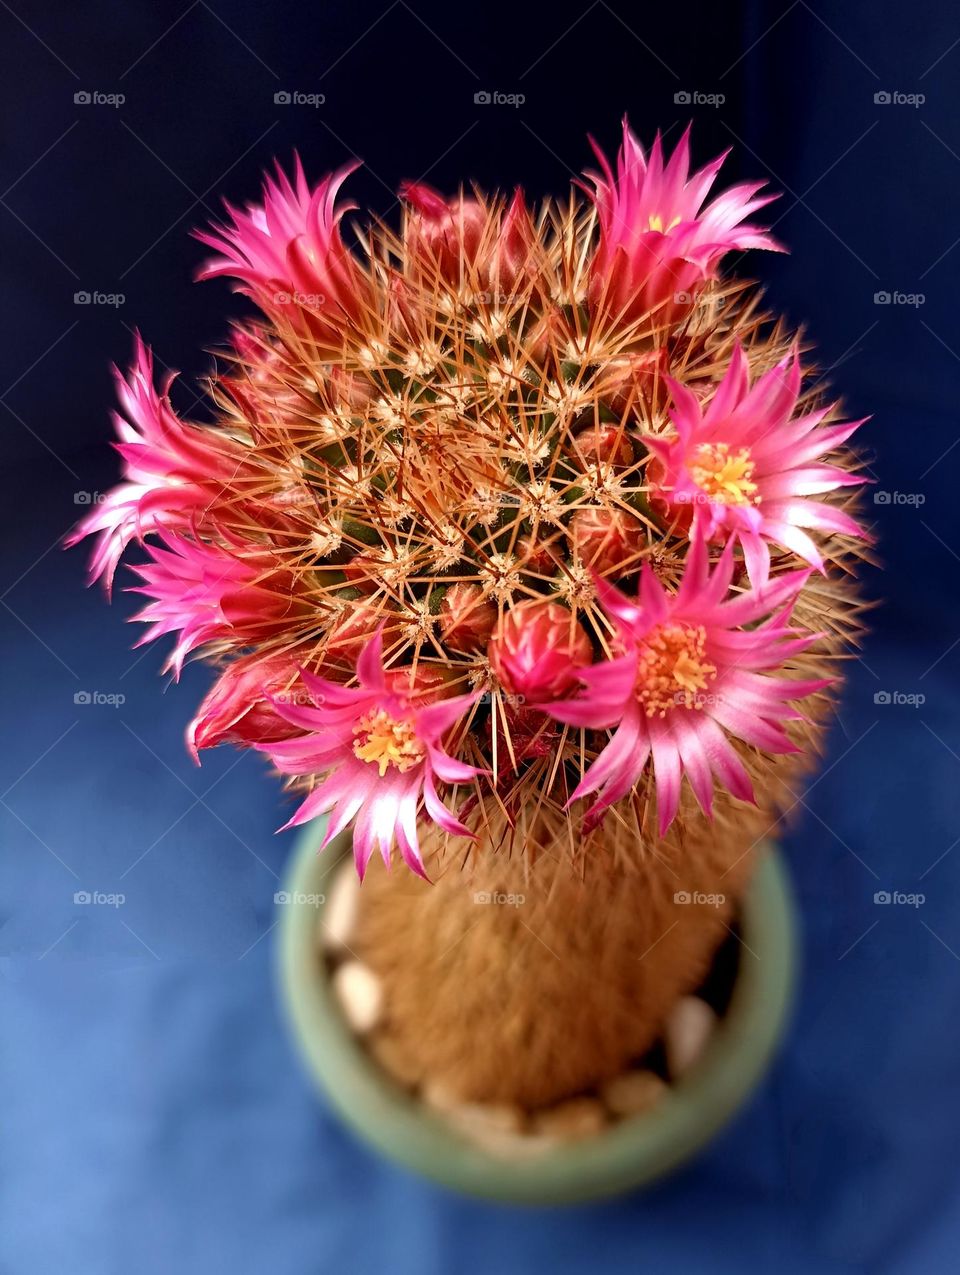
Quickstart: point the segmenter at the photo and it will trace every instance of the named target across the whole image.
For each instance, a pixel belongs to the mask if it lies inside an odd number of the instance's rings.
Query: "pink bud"
[[[479,249],[485,221],[484,211],[478,201],[460,196],[447,200],[437,191],[422,183],[403,183],[400,189],[401,196],[411,207],[406,235],[410,256],[421,258],[425,265],[434,265],[441,276],[453,283],[459,283],[461,275],[461,262],[469,263],[475,260]]]
[[[330,629],[324,649],[324,665],[331,663],[350,666],[355,663],[359,653],[376,632],[384,617],[383,609],[364,601],[345,603],[341,616]]]
[[[606,463],[622,467],[631,465],[635,458],[635,449],[633,443],[623,427],[613,424],[598,424],[587,427],[575,436],[575,447],[585,463]]]
[[[490,304],[496,304],[497,297],[511,293],[529,264],[531,248],[537,241],[535,229],[521,191],[517,189],[510,203],[500,215],[492,214],[478,200],[460,195],[448,200],[424,183],[403,183],[400,195],[411,207],[405,234],[408,255],[429,269],[433,268],[450,283],[458,285],[463,281],[473,281],[490,293]]]
[[[270,700],[279,698],[287,701],[302,694],[304,702],[310,702],[298,678],[298,666],[309,654],[308,647],[271,656],[241,658],[227,665],[201,704],[186,733],[187,746],[199,762],[198,751],[225,743],[242,746],[287,739],[299,733],[300,728],[292,725],[277,714]]]
[[[497,777],[509,774],[513,767],[511,760],[518,766],[524,762],[550,755],[554,751],[559,732],[557,725],[534,707],[516,706],[507,703],[501,712],[496,713],[496,742]],[[494,733],[493,723],[494,714],[485,723],[485,736],[492,756]]]
[[[497,609],[484,595],[478,585],[467,583],[452,584],[444,595],[439,611],[439,625],[443,640],[451,650],[464,653],[485,648],[497,619]]]
[[[447,691],[449,673],[445,668],[421,660],[415,667],[407,666],[386,670],[385,679],[390,690],[397,694],[413,699],[429,702],[444,698]]]
[[[575,512],[569,525],[569,536],[581,562],[601,575],[611,574],[625,566],[628,574],[639,569],[639,556],[645,545],[643,525],[634,516],[616,508],[584,507]]]
[[[521,603],[503,615],[489,645],[488,654],[493,670],[504,689],[530,703],[539,703],[560,698],[577,683],[577,669],[592,662],[593,652],[588,634],[570,612],[557,603],[530,600]]]
[[[652,350],[636,353],[631,353],[610,361],[604,369],[602,380],[597,387],[600,395],[611,410],[620,416],[630,413],[636,414],[638,401],[650,403],[655,399],[657,389],[663,387],[663,378],[668,366],[667,350],[664,346]]]
[[[516,555],[524,571],[546,577],[552,577],[557,571],[557,562],[546,542],[538,540],[532,536],[524,536],[517,542]]]

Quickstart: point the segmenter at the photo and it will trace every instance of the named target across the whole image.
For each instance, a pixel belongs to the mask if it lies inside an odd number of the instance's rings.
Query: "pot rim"
[[[743,950],[730,1003],[702,1056],[650,1113],[612,1125],[609,1131],[534,1158],[514,1161],[491,1153],[470,1142],[424,1104],[388,1078],[344,1020],[318,958],[317,929],[326,903],[311,902],[352,847],[349,830],[334,840],[321,856],[318,852],[327,821],[319,818],[306,826],[297,839],[284,885],[286,893],[276,951],[276,970],[287,1023],[313,1082],[355,1132],[386,1156],[451,1189],[490,1200],[539,1205],[591,1200],[619,1193],[656,1180],[688,1160],[713,1137],[743,1103],[761,1077],[784,1028],[795,979],[797,939],[792,894],[783,858],[775,843],[760,844],[759,859],[743,901],[740,923]]]

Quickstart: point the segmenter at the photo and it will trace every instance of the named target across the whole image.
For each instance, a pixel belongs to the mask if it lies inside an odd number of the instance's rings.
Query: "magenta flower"
[[[304,614],[305,604],[297,595],[294,575],[279,568],[275,556],[258,549],[232,549],[161,531],[158,542],[147,545],[149,560],[132,568],[145,583],[130,589],[152,600],[131,619],[151,625],[135,645],[140,646],[171,632],[180,634],[163,668],[179,679],[185,657],[192,651],[215,640],[228,639],[239,647],[267,638]]]
[[[783,722],[803,718],[789,703],[826,686],[827,682],[768,675],[818,637],[788,627],[789,614],[810,570],[792,571],[760,588],[728,598],[734,565],[732,545],[728,544],[711,575],[706,541],[700,536],[692,545],[678,593],[668,596],[648,564],[643,567],[638,600],[634,603],[599,576],[596,581],[600,603],[614,629],[619,656],[578,671],[586,691],[578,698],[542,706],[558,721],[589,729],[616,728],[608,744],[584,774],[570,801],[600,791],[600,799],[588,810],[586,828],[595,827],[603,813],[636,785],[652,753],[657,796],[659,833],[662,837],[677,814],[682,777],[685,773],[702,811],[711,816],[714,777],[738,799],[755,801],[750,778],[728,735],[769,753],[801,752],[785,732]]]
[[[127,377],[114,369],[122,411],[113,415],[119,443],[115,445],[123,460],[124,481],[113,488],[102,502],[95,505],[64,542],[70,548],[88,535],[98,536],[89,566],[89,584],[102,577],[109,594],[118,562],[128,544],[162,528],[183,528],[190,524],[230,482],[242,476],[246,468],[241,448],[223,434],[193,426],[180,420],[171,407],[168,390],[176,374],[168,374],[159,393],[154,385],[153,354],[137,334],[133,362]]]
[[[229,275],[242,281],[239,290],[250,296],[271,315],[283,315],[337,351],[342,345],[340,334],[344,322],[355,321],[364,307],[367,291],[360,267],[341,241],[339,221],[353,205],[335,206],[336,197],[344,180],[359,166],[359,161],[351,162],[310,188],[299,159],[295,157],[293,182],[277,163],[276,175],[264,177],[263,205],[248,205],[245,211],[226,205],[233,224],[215,226],[209,231],[195,231],[196,237],[221,254],[208,260],[197,275],[200,280]]]
[[[440,802],[435,782],[462,783],[482,772],[445,753],[440,741],[479,696],[471,694],[426,704],[404,691],[383,667],[382,626],[362,651],[357,662],[357,687],[349,688],[303,671],[301,676],[314,701],[311,707],[276,702],[277,714],[307,733],[286,741],[258,744],[283,774],[299,776],[325,775],[285,827],[297,826],[325,812],[332,811],[322,849],[355,818],[353,837],[355,863],[361,879],[376,847],[389,867],[391,849],[396,839],[403,860],[418,875],[426,877],[417,836],[417,811],[422,797],[426,815],[449,834],[472,836],[469,830]]]
[[[711,541],[732,536],[740,541],[751,582],[764,585],[770,571],[769,541],[791,551],[822,572],[823,559],[807,528],[865,538],[864,530],[842,509],[808,497],[865,482],[863,478],[819,459],[848,439],[864,421],[822,426],[830,407],[792,419],[800,392],[801,372],[797,351],[764,374],[750,388],[747,356],[738,344],[725,375],[705,407],[689,389],[666,377],[674,403],[670,416],[677,432],[675,437],[648,437],[643,439],[654,458],[646,470],[653,499],[695,526]]]
[[[658,322],[669,322],[693,298],[705,281],[715,276],[721,258],[731,250],[754,248],[782,251],[764,228],[747,223],[746,219],[777,196],[755,197],[765,183],[744,183],[731,187],[708,204],[704,203],[728,151],[690,176],[689,125],[666,164],[659,133],[648,158],[624,118],[622,142],[615,175],[608,160],[594,142],[602,173],[586,173],[596,190],[589,191],[596,204],[600,225],[600,242],[591,265],[590,302],[626,324],[655,309]]]

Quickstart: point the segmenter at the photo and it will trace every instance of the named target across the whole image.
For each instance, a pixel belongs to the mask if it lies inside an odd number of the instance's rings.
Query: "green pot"
[[[347,1027],[335,1000],[318,953],[318,925],[324,904],[315,901],[329,886],[335,861],[351,851],[349,832],[317,855],[326,821],[316,820],[299,836],[285,886],[290,900],[283,906],[278,953],[278,974],[290,1029],[315,1083],[352,1128],[383,1154],[449,1188],[480,1197],[514,1203],[546,1205],[593,1200],[651,1183],[691,1158],[729,1120],[757,1085],[783,1030],[795,972],[796,938],[791,891],[782,858],[775,846],[766,847],[749,888],[739,922],[744,947],[730,1004],[701,1058],[651,1113],[612,1125],[609,1131],[535,1158],[513,1161],[494,1155],[469,1142],[384,1074]]]

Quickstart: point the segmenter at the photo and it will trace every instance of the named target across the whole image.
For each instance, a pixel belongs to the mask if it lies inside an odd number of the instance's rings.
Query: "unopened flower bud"
[[[346,605],[340,617],[334,624],[329,632],[324,650],[324,660],[347,664],[354,663],[362,648],[372,638],[383,618],[382,611],[367,601],[353,601]]]
[[[557,569],[557,559],[551,551],[547,542],[531,536],[520,537],[516,547],[516,555],[521,564],[524,571],[537,575],[548,577],[553,576]]]
[[[501,684],[508,692],[522,697],[526,703],[540,703],[561,697],[577,683],[577,670],[592,662],[593,652],[589,637],[573,614],[557,603],[529,600],[504,613],[491,640],[488,651],[491,666]]]
[[[634,444],[622,426],[610,423],[596,423],[588,426],[576,435],[574,442],[577,451],[585,463],[605,463],[624,468],[632,464],[636,456]]]
[[[393,693],[428,702],[444,697],[450,675],[440,666],[421,660],[414,666],[407,666],[387,670],[385,676],[386,683]]]
[[[645,545],[644,527],[636,517],[618,508],[585,507],[575,511],[569,527],[569,537],[581,562],[602,576],[614,573],[619,569],[626,568],[627,574],[638,569],[639,556]]]
[[[457,583],[448,588],[441,602],[439,612],[439,624],[442,639],[450,649],[462,653],[484,649],[497,620],[497,608],[485,595],[478,585],[467,583]]]

